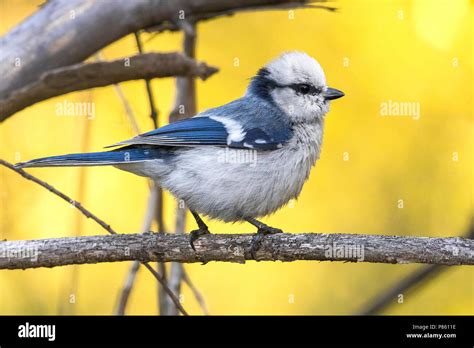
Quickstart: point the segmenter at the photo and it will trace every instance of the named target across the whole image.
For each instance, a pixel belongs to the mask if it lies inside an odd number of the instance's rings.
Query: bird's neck
[[[311,167],[313,166],[319,157],[323,139],[324,119],[322,118],[316,118],[314,121],[310,122],[295,123],[292,125],[293,135],[290,146],[300,153],[301,153],[301,160]]]

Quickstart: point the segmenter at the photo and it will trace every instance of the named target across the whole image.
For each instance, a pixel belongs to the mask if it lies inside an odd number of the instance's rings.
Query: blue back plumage
[[[131,139],[113,145],[111,146],[132,145],[178,146],[200,146],[204,145],[225,146],[236,148],[249,148],[259,150],[269,150],[281,148],[292,136],[292,129],[287,115],[275,105],[261,98],[248,94],[241,98],[222,106],[205,111],[192,118],[176,122],[143,134]]]

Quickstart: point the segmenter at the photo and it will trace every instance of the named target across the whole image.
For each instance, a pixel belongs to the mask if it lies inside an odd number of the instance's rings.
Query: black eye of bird
[[[306,84],[298,84],[296,87],[296,91],[302,94],[306,94],[310,93],[312,89],[310,85]]]
[[[295,84],[288,86],[295,90],[298,94],[307,95],[309,94],[314,95],[321,93],[322,90],[319,88],[317,88],[310,84],[306,84],[302,83],[303,84]]]

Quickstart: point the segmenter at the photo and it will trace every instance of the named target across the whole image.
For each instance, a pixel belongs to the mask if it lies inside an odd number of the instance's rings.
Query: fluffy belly
[[[310,164],[294,158],[293,154],[283,150],[267,152],[258,152],[251,150],[239,150],[216,148],[185,150],[176,159],[173,170],[160,180],[162,186],[171,192],[177,197],[185,201],[189,208],[212,218],[228,222],[241,220],[245,217],[257,217],[271,214],[284,205],[291,199],[297,197],[300,192],[305,181],[309,174]]]

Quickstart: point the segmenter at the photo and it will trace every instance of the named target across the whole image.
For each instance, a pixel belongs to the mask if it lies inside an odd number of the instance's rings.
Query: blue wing
[[[179,121],[159,128],[131,139],[113,145],[111,146],[134,145],[179,146],[206,146],[210,145],[237,148],[263,150],[270,150],[279,148],[290,139],[292,132],[287,118],[276,106],[268,105],[252,98],[245,97],[218,108],[208,110],[192,118]]]
[[[140,145],[179,146],[217,145],[226,145],[228,135],[225,128],[222,123],[218,122],[207,117],[195,117],[189,119],[181,120],[140,135],[136,137],[114,145],[112,146],[123,145]]]

